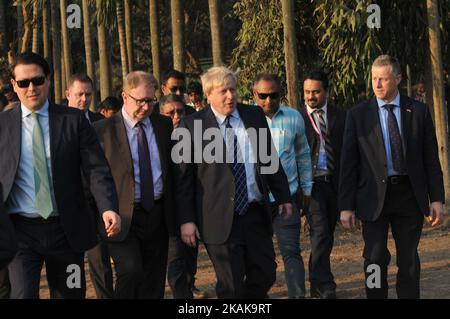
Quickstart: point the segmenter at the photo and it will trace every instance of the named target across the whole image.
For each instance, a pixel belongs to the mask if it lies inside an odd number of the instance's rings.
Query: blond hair
[[[237,77],[235,73],[226,67],[222,66],[217,67],[212,67],[205,73],[201,76],[201,80],[203,89],[203,91],[206,95],[210,93],[214,88],[224,85],[231,80],[237,85]]]
[[[125,80],[123,84],[123,89],[124,91],[128,91],[133,89],[143,84],[145,85],[149,85],[152,87],[156,90],[157,86],[157,82],[154,76],[150,73],[142,71],[134,71],[127,74]]]
[[[376,67],[391,66],[394,74],[397,75],[401,74],[401,68],[398,60],[394,57],[392,57],[388,55],[379,55],[374,61],[372,65],[372,67]]]

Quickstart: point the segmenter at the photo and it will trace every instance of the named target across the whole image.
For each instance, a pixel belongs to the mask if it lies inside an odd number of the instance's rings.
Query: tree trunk
[[[127,56],[126,37],[124,25],[124,11],[123,4],[122,0],[118,0],[117,2],[116,0],[116,7],[117,25],[119,36],[119,43],[121,60],[122,72],[122,77],[124,83],[126,76],[128,73],[128,67],[127,62],[128,64]]]
[[[171,11],[172,33],[173,61],[174,69],[184,73],[185,71],[184,43],[184,22],[183,13],[182,0],[171,0]]]
[[[67,6],[66,4],[66,0],[60,0],[60,8],[61,22],[61,26],[63,45],[63,57],[65,73],[65,78],[62,79],[65,81],[65,86],[67,86],[71,75],[71,65],[70,50],[70,46],[67,27],[67,19],[66,10]]]
[[[22,43],[20,52],[24,52],[27,51],[28,47],[28,43],[30,36],[30,23],[28,14],[26,6],[26,2],[22,2],[22,7],[23,23],[24,31],[22,39]]]
[[[213,62],[214,66],[219,66],[223,65],[222,41],[221,39],[220,8],[220,4],[218,0],[208,0],[209,9],[210,17],[210,22],[211,34],[212,46]]]
[[[90,23],[89,6],[89,0],[82,0],[83,22],[83,30],[85,51],[86,67],[86,72],[88,76],[92,79],[93,83],[93,93],[90,108],[91,111],[96,111],[97,107],[96,81],[92,52],[92,44]]]
[[[110,75],[108,63],[108,50],[106,36],[106,28],[103,22],[97,21],[98,45],[99,49],[100,79],[100,90],[101,100],[103,100],[107,97],[111,95],[111,88]],[[96,0],[97,10],[100,10],[101,2],[100,0]]]
[[[427,0],[428,35],[431,61],[432,91],[432,96],[428,98],[433,100],[435,118],[436,131],[439,150],[439,156],[442,168],[444,178],[445,198],[447,202],[450,198],[450,173],[447,124],[447,111],[445,105],[442,55],[440,38],[438,0]]]
[[[294,0],[282,0],[283,25],[284,33],[284,43],[286,76],[288,93],[288,101],[290,106],[298,109],[300,106],[300,101],[298,89],[299,73],[297,63],[297,48],[295,30],[295,23]]]
[[[54,89],[54,100],[58,105],[61,101],[62,96],[61,85],[61,50],[60,36],[58,20],[58,10],[57,5],[55,1],[50,1],[51,7],[51,26],[52,48],[53,65]]]
[[[32,50],[32,52],[37,53],[39,53],[39,28],[38,9],[38,4],[39,3],[35,2],[33,4],[33,19],[32,23],[33,29]]]
[[[161,83],[160,58],[160,50],[161,52],[159,33],[159,15],[158,0],[149,0],[150,29],[151,39],[152,62],[153,74],[159,83]],[[160,92],[158,89],[156,93],[159,99]]]
[[[6,58],[8,49],[7,44],[6,27],[5,23],[6,15],[5,8],[3,0],[0,0],[0,58]]]
[[[134,67],[134,62],[133,45],[134,41],[133,40],[132,19],[132,2],[129,0],[125,0],[124,2],[125,16],[125,25],[126,39],[126,43],[128,62],[128,72],[129,72],[133,71]]]
[[[67,88],[68,83],[69,82],[64,79],[67,79],[66,65],[65,64],[64,57],[65,56],[61,55],[61,62],[60,60],[61,66],[61,80],[62,78],[61,85],[61,90],[63,97],[65,94],[65,92]]]
[[[407,81],[407,95],[410,97],[412,97],[412,89],[411,72],[411,68],[409,64],[406,65]]]
[[[17,52],[19,52],[20,54],[22,47],[22,42],[24,31],[24,21],[22,9],[22,1],[20,0],[18,1],[17,2],[16,8],[17,18]]]
[[[42,6],[42,20],[43,40],[43,50],[44,58],[48,61],[49,61],[50,55],[49,38],[48,27],[48,5],[46,0],[44,0]]]

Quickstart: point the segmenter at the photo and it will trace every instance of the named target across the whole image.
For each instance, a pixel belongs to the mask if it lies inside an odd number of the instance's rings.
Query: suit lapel
[[[116,135],[111,139],[116,142],[121,157],[125,165],[124,165],[133,177],[134,179],[134,172],[132,160],[130,147],[128,141],[128,139],[124,122],[124,119],[120,110],[114,117],[114,126],[115,128],[112,133]]]
[[[157,114],[156,116],[153,112],[150,116],[150,120],[152,125],[155,136],[156,143],[158,148],[160,161],[160,166],[162,169],[163,176],[164,178],[166,173],[165,171],[163,163],[166,163],[168,159],[165,158],[165,153],[166,155],[165,149],[167,145],[167,141],[163,141],[164,131],[160,121],[157,118]]]
[[[411,123],[413,111],[414,111],[411,105],[410,101],[403,96],[401,94],[400,99],[401,116],[402,136],[403,152],[406,159],[407,152],[408,142]]]
[[[335,107],[329,104],[328,103],[327,110],[327,132],[328,136],[331,136],[331,132],[336,120],[336,111]]]
[[[52,164],[52,168],[56,167],[55,164],[56,158],[56,154],[58,154],[58,151],[63,134],[63,129],[65,120],[65,116],[64,116],[58,111],[58,107],[49,102],[49,129],[50,147],[50,151]]]
[[[22,118],[22,114],[20,105],[13,109],[10,113],[10,121],[8,122],[9,128],[7,131],[9,132],[9,137],[8,141],[11,141],[12,145],[16,146],[12,148],[12,156],[14,163],[15,170],[17,170],[18,164],[20,159],[21,147],[21,136]]]
[[[381,126],[379,116],[377,100],[374,97],[371,101],[369,106],[367,110],[366,120],[367,122],[366,127],[373,129],[372,134],[369,135],[369,143],[373,146],[375,151],[375,155],[384,156],[384,160],[386,158],[386,154],[384,142],[382,134]]]

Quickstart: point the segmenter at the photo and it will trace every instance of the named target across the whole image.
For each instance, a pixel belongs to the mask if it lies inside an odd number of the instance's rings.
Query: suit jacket
[[[181,163],[177,166],[176,185],[177,220],[179,225],[189,222],[194,222],[198,227],[203,241],[208,244],[223,244],[228,238],[233,224],[235,191],[234,178],[230,165],[225,162],[221,163],[206,163],[202,157],[201,163],[194,163],[193,158],[190,163]],[[275,153],[279,169],[275,174],[261,174],[261,167],[270,165],[263,164],[260,154],[256,151],[257,158],[255,179],[263,196],[266,208],[267,230],[272,231],[271,215],[269,205],[269,189],[279,204],[291,202],[288,182],[278,157]],[[266,138],[266,149],[276,153],[264,113],[259,107],[238,104],[237,109],[246,128],[265,128]],[[194,144],[194,121],[202,121],[202,133],[209,128],[219,128],[215,116],[210,106],[183,119],[180,124],[180,128],[187,128],[191,134],[190,144]],[[201,145],[203,150],[210,141],[203,140]],[[257,133],[258,146],[261,138]],[[225,145],[222,137],[223,148],[225,151]]]
[[[17,244],[14,231],[14,227],[4,209],[3,201],[0,199],[0,270],[8,265],[15,255],[17,250]],[[4,198],[3,197],[2,185],[0,183],[0,198]]]
[[[91,122],[92,123],[93,123],[100,120],[105,119],[105,118],[102,114],[93,112],[89,110],[88,111],[88,115]]]
[[[332,175],[332,183],[337,193],[338,192],[340,165],[340,161],[343,138],[346,114],[345,110],[336,107],[328,103],[327,106],[327,128],[329,137],[333,151],[333,155],[335,164],[335,168]],[[304,118],[306,135],[311,151],[311,160],[313,171],[313,177],[317,168],[317,161],[320,149],[320,136],[315,130],[307,113],[307,107],[301,107],[300,112]]]
[[[89,212],[82,184],[82,177],[81,170],[88,177],[90,188],[100,212],[111,210],[117,211],[117,196],[110,170],[93,129],[80,110],[56,105],[49,104],[49,130],[53,189],[62,226],[73,250],[82,252],[92,248],[97,242],[94,218]],[[19,163],[21,148],[21,129],[22,125],[21,108],[19,107],[6,112],[0,113],[0,165],[0,182],[3,186],[4,191],[2,201],[6,201],[12,189]]]
[[[368,221],[374,221],[379,217],[383,208],[387,186],[387,160],[379,118],[377,100],[373,98],[358,105],[348,111],[342,152],[341,181],[339,191],[339,202],[340,210],[355,210],[358,218]],[[426,105],[401,94],[400,98],[401,118],[401,131],[404,155],[408,174],[418,204],[421,210],[425,215],[429,215],[429,202],[438,201],[444,202],[444,196],[443,177],[438,156],[438,150],[435,132],[430,113]]]
[[[112,171],[119,198],[119,206],[121,218],[121,232],[116,236],[109,240],[114,241],[123,241],[126,237],[129,231],[133,214],[135,195],[134,173],[133,162],[122,112],[118,112],[109,118],[93,124],[103,149]],[[173,172],[171,158],[171,133],[173,128],[171,119],[152,111],[150,118],[154,131],[160,157],[163,180],[163,194],[165,221],[169,233],[174,233],[174,218]]]

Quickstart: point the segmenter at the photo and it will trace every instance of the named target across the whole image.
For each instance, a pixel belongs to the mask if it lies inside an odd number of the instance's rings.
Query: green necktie
[[[39,214],[45,219],[47,219],[53,211],[53,206],[50,193],[49,181],[49,177],[46,158],[42,129],[38,119],[38,114],[32,112],[30,116],[34,119],[35,123],[33,130],[32,137],[33,148],[34,164],[35,193],[36,197],[36,207]]]

